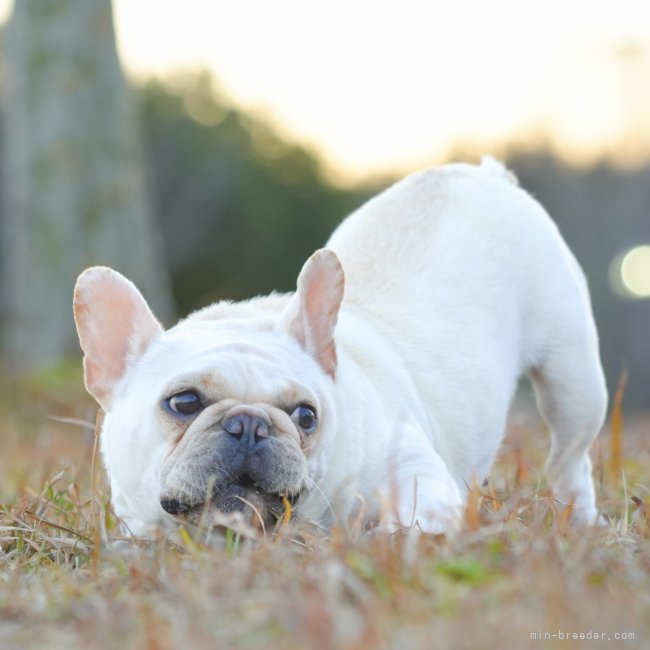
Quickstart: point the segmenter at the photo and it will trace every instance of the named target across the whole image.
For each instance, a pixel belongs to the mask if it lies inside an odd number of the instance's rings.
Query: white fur
[[[158,337],[118,385],[103,432],[102,447],[110,477],[116,511],[138,535],[171,521],[159,504],[159,466],[171,443],[156,422],[155,407],[170,378],[190,373],[203,376],[228,363],[229,390],[248,403],[261,400],[288,383],[298,382],[314,395],[325,418],[319,440],[307,453],[308,473],[297,509],[301,515],[326,527],[360,513],[389,530],[416,523],[425,531],[442,532],[455,524],[462,510],[468,484],[486,477],[502,440],[508,408],[520,374],[530,373],[552,441],[547,470],[557,498],[574,506],[575,520],[594,524],[597,514],[587,449],[602,425],[607,399],[587,288],[580,268],[542,207],[513,183],[513,178],[501,164],[487,158],[480,166],[454,165],[411,175],[365,205],[341,224],[326,245],[340,258],[345,274],[345,293],[335,334],[337,363],[334,382],[279,324],[290,297],[272,296],[238,304],[221,303],[200,312]],[[263,363],[233,352],[242,342],[272,357]]]
[[[340,226],[326,246],[337,253],[346,273],[345,309],[340,315],[337,339],[341,369],[339,377],[339,413],[345,413],[360,394],[346,385],[348,363],[374,378],[372,391],[363,394],[363,409],[377,420],[354,431],[366,440],[355,443],[364,450],[375,448],[371,464],[365,453],[356,462],[363,483],[373,490],[396,446],[413,460],[399,469],[400,482],[407,485],[412,475],[419,479],[417,517],[426,529],[440,530],[439,511],[454,512],[472,481],[486,477],[502,439],[507,413],[519,375],[531,371],[541,411],[552,433],[552,447],[547,469],[558,499],[574,503],[576,520],[593,523],[597,517],[587,449],[604,422],[606,393],[587,288],[579,266],[541,206],[513,184],[513,178],[501,164],[486,158],[480,167],[453,165],[412,175],[361,208]],[[433,486],[430,492],[421,487],[425,477]]]

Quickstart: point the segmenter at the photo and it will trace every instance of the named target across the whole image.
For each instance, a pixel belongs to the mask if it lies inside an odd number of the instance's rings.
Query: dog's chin
[[[285,506],[282,495],[265,493],[258,488],[248,483],[232,483],[223,487],[215,494],[210,502],[184,507],[175,515],[177,519],[200,527],[220,526],[222,521],[234,513],[241,513],[244,522],[256,528],[271,529],[284,514]]]
[[[254,486],[234,483],[227,486],[217,495],[213,498],[213,505],[222,513],[240,512],[244,515],[245,519],[260,520],[266,525],[274,523],[284,510],[282,496],[278,494],[270,494],[262,492]]]

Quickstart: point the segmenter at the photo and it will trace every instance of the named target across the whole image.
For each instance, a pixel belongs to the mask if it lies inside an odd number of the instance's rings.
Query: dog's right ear
[[[114,388],[130,366],[142,356],[149,344],[164,331],[135,285],[120,274],[108,267],[92,267],[83,272],[78,278],[74,292],[74,316],[81,346],[84,352],[85,385],[89,393],[94,397],[105,411],[109,408]]]

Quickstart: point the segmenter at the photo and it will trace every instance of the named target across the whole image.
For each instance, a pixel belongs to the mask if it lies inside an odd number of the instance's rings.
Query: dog
[[[84,358],[85,384],[105,413],[101,435],[101,450],[109,478],[114,510],[134,536],[146,537],[231,512],[268,526],[292,503],[293,514],[326,530],[359,518],[364,529],[388,532],[414,526],[427,533],[443,533],[459,526],[470,485],[485,480],[502,441],[508,410],[520,376],[526,372],[532,381],[539,409],[552,437],[545,471],[555,498],[569,507],[576,524],[595,524],[598,518],[588,450],[604,421],[607,395],[585,276],[548,215],[501,163],[485,157],[479,165],[455,164],[412,174],[371,200],[342,222],[325,246],[309,258],[298,276],[296,293],[259,297],[241,303],[220,302],[196,312],[165,332],[136,287],[116,271],[100,266],[82,272],[74,292],[74,314]]]

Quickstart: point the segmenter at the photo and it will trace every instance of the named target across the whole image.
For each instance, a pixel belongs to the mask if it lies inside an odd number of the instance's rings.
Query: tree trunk
[[[147,195],[134,102],[120,68],[116,51],[110,0],[17,0],[6,34],[6,105],[4,125],[4,215],[1,234],[2,256],[2,344],[9,367],[17,371],[31,370],[56,363],[78,349],[72,318],[71,299],[75,277],[86,266],[100,264],[112,266],[134,280],[161,318],[170,317],[172,308],[167,271],[163,268],[162,239],[153,222]]]

